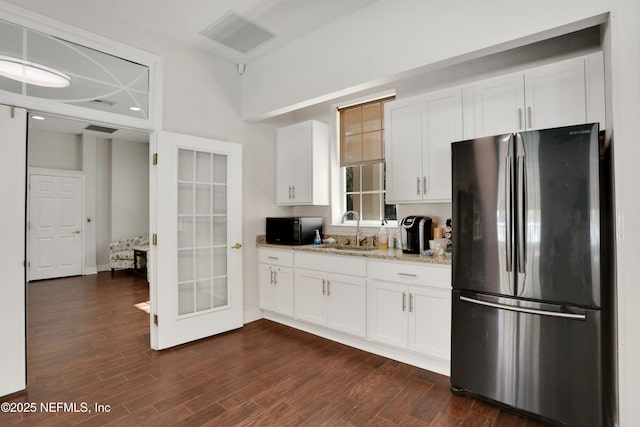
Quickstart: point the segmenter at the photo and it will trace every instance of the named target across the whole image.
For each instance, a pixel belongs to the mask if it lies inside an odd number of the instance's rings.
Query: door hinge
[[[152,161],[153,165],[157,165],[158,163],[158,154],[156,153],[153,154],[153,159]]]
[[[158,326],[158,316],[159,315],[155,314],[153,316],[153,322],[155,326]]]
[[[153,245],[157,245],[157,235],[155,232],[152,237],[152,243]]]

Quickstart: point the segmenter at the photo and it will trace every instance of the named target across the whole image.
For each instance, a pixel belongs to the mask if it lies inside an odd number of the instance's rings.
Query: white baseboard
[[[258,307],[254,309],[244,311],[243,315],[243,319],[245,325],[246,324],[263,318],[264,316],[263,312]]]
[[[85,275],[91,275],[99,273],[96,267],[88,267],[90,268],[85,268],[84,276]]]
[[[352,336],[294,319],[282,316],[271,312],[265,311],[264,318],[346,345],[379,355],[404,363],[441,374],[446,376],[450,376],[450,361],[448,360],[422,355],[411,351],[391,347],[373,342],[363,338]]]
[[[105,265],[98,265],[97,267],[97,271],[99,272],[110,271],[110,268],[108,264],[103,264]]]

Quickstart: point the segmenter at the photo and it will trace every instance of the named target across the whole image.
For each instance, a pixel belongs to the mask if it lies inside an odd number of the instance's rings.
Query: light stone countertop
[[[427,256],[415,254],[404,254],[401,249],[371,249],[365,246],[366,249],[360,249],[350,246],[331,244],[323,244],[318,246],[312,245],[292,245],[272,244],[266,243],[264,234],[256,237],[256,246],[261,247],[275,249],[283,249],[308,252],[323,254],[327,254],[390,260],[396,261],[417,262],[444,265],[451,265],[451,258],[446,256],[439,257],[437,256]]]

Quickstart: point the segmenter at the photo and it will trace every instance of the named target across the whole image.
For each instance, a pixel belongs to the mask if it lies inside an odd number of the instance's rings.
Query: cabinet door
[[[278,129],[277,134],[276,161],[276,202],[279,204],[292,204],[292,188],[294,179],[293,172],[295,141],[294,130],[290,127]]]
[[[587,123],[587,110],[585,72],[585,61],[583,57],[557,63],[534,69],[525,73],[525,96],[527,108],[527,129],[541,129]]]
[[[276,310],[280,313],[289,316],[293,316],[294,312],[294,300],[293,277],[293,268],[277,267],[273,267],[275,274],[275,290]]]
[[[416,287],[410,287],[409,310],[409,349],[434,357],[450,360],[451,311],[451,290]]]
[[[295,269],[294,282],[295,316],[298,319],[321,325],[326,326],[327,322],[327,307],[326,284],[326,273],[319,272],[301,269]]]
[[[473,93],[473,99],[475,114],[475,133],[472,137],[490,136],[524,130],[524,79],[522,73],[516,73],[475,83]]]
[[[402,100],[385,103],[385,149],[386,171],[386,201],[390,203],[414,201],[422,201],[422,183],[423,179],[422,166],[423,162],[422,152],[421,106],[419,97],[413,97]]]
[[[259,305],[261,309],[273,311],[277,311],[276,300],[276,295],[274,291],[273,274],[272,267],[265,264],[259,264],[259,274],[258,278],[259,284]]]
[[[362,337],[366,336],[366,280],[363,278],[338,275],[328,276],[327,290],[328,300],[328,326],[337,330]]]
[[[311,122],[305,122],[292,128],[292,135],[294,142],[292,145],[292,204],[312,204],[312,175],[313,171],[312,158],[312,133]]]
[[[423,199],[431,201],[451,201],[451,142],[463,140],[462,88],[454,88],[427,94],[422,98],[422,131],[424,144],[423,149],[423,165],[424,170],[423,187]]]
[[[368,338],[373,341],[404,348],[408,347],[407,346],[408,287],[391,283],[373,280],[369,282],[368,327]]]

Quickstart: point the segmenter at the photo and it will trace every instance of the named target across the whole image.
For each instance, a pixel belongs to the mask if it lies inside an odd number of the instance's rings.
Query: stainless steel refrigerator
[[[598,124],[592,124],[517,133],[452,143],[453,193],[453,268],[451,387],[454,392],[475,395],[539,416],[556,423],[582,427],[603,425],[603,322],[604,258],[600,186],[601,180]]]

